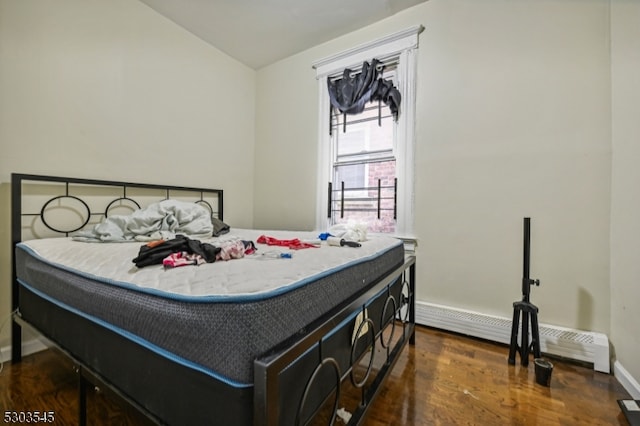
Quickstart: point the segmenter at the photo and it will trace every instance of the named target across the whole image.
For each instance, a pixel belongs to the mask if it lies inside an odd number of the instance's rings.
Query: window
[[[331,148],[333,155],[331,159],[332,167],[330,178],[329,211],[327,217],[329,225],[354,221],[367,224],[370,232],[396,233],[396,185],[395,130],[396,122],[388,106],[374,102],[369,102],[361,114],[345,116],[335,109],[331,120]],[[383,72],[383,78],[392,80],[394,75],[393,71]]]
[[[317,225],[318,230],[325,230],[334,224],[355,221],[367,223],[369,232],[391,233],[398,236],[411,238],[413,234],[414,167],[413,163],[414,137],[416,60],[418,36],[424,27],[417,26],[315,63],[319,89],[319,166],[317,198],[318,202]],[[364,61],[370,61],[375,58],[385,64],[383,79],[392,80],[402,95],[399,114],[396,120],[387,106],[376,101],[367,104],[363,112],[356,115],[344,115],[335,109],[333,115],[329,118],[330,104],[326,79],[339,78],[346,67],[358,72]]]

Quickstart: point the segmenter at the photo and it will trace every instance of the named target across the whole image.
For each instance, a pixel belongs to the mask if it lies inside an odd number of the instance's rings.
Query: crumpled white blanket
[[[114,215],[106,218],[92,229],[78,232],[71,236],[73,240],[85,242],[116,242],[166,240],[173,239],[176,235],[181,234],[195,239],[212,237],[213,227],[209,210],[195,203],[173,200],[163,200],[136,211],[129,215]]]
[[[367,240],[367,234],[368,228],[365,223],[351,223],[333,225],[330,229],[329,227],[328,233],[336,237],[349,241],[359,242]]]

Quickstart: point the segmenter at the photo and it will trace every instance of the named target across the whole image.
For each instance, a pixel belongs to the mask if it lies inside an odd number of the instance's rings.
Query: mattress
[[[161,264],[138,269],[132,262],[140,247],[140,243],[85,243],[63,238],[33,240],[19,243],[16,248],[17,277],[21,286],[58,305],[112,330],[174,361],[203,372],[236,387],[249,387],[253,382],[253,360],[292,336],[305,334],[309,325],[373,284],[404,261],[403,242],[391,237],[372,237],[357,248],[329,246],[324,243],[318,248],[290,250],[286,247],[257,244],[256,254],[239,259],[165,270]],[[261,234],[280,239],[315,239],[317,234],[299,232],[246,230],[236,229],[221,237],[202,240],[216,246],[235,239],[256,241]],[[278,257],[283,252],[291,254],[290,258]]]

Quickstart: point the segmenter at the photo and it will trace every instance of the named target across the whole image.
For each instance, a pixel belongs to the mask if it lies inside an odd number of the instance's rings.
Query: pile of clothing
[[[238,240],[233,240],[227,241],[218,246],[189,238],[183,235],[179,235],[175,238],[170,240],[160,240],[149,242],[141,247],[137,257],[132,260],[139,269],[150,265],[161,264],[168,268],[178,267],[190,265],[199,265],[205,263],[212,263],[216,261],[237,259],[254,253],[256,249],[255,245],[252,241]]]

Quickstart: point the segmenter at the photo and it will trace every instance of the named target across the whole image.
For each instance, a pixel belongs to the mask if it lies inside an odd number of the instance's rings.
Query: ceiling
[[[257,69],[380,20],[427,0],[140,0],[159,13],[232,57],[252,68]]]

